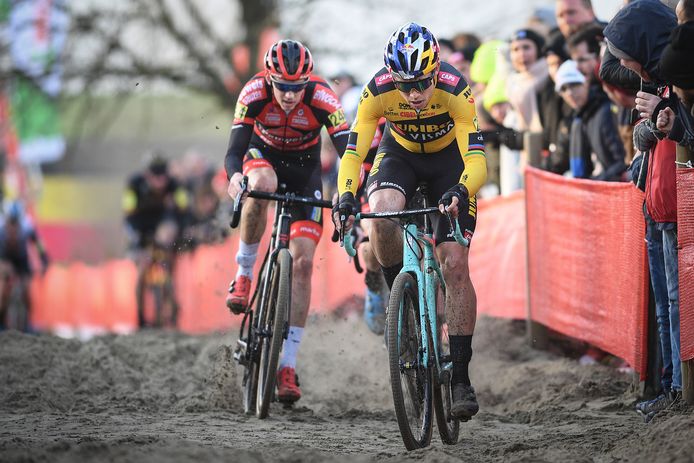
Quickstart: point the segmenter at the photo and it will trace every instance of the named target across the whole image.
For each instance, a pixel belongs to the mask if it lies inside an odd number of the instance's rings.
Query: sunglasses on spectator
[[[424,79],[412,81],[400,81],[393,79],[393,82],[396,89],[404,93],[408,94],[414,89],[421,93],[432,85],[434,80],[434,74]]]
[[[272,84],[274,88],[281,92],[292,92],[297,93],[305,89],[309,82],[291,83],[287,83],[275,81],[273,79]]]

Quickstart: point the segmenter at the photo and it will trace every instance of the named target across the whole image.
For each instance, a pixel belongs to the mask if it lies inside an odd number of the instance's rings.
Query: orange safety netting
[[[519,191],[507,197],[500,197],[478,201],[478,220],[470,251],[470,267],[471,277],[476,290],[478,303],[478,313],[495,317],[517,319],[526,319],[526,290],[527,286],[526,253],[525,199],[523,191]]]
[[[694,169],[677,169],[678,233],[679,252],[678,254],[679,290],[681,357],[683,361],[694,360]]]
[[[118,259],[95,267],[76,262],[66,267],[53,265],[44,277],[35,279],[32,285],[33,310],[32,323],[39,329],[54,330],[62,327],[90,331],[128,331],[136,328],[135,280],[136,272],[133,262]],[[478,297],[480,313],[498,317],[525,318],[525,234],[524,201],[522,192],[510,197],[479,201],[480,217],[471,252],[472,276]],[[201,246],[195,252],[181,255],[176,262],[175,283],[180,308],[179,327],[186,332],[195,333],[226,329],[237,324],[238,319],[230,315],[224,304],[227,289],[235,268],[234,258],[238,245],[237,234],[224,244],[213,246]],[[361,301],[357,296],[363,296],[365,289],[362,275],[358,274],[343,249],[324,236],[316,251],[312,284],[311,307],[312,312],[333,311],[346,305]],[[265,250],[269,239],[267,233],[261,243],[260,249]],[[263,258],[260,254],[256,266],[256,275]],[[324,232],[329,233],[332,229],[329,225]]]
[[[526,172],[526,190],[529,267],[529,290],[530,312],[532,319],[562,333],[585,341],[628,361],[636,370],[643,373],[646,367],[648,281],[646,248],[644,240],[645,224],[642,212],[643,194],[630,183],[614,183],[569,179],[530,168]]]

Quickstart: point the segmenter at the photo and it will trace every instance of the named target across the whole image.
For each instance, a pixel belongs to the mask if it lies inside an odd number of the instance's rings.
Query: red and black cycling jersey
[[[225,162],[225,166],[228,176],[241,171],[243,159],[250,145],[259,148],[261,152],[268,151],[290,156],[299,155],[319,161],[320,151],[320,130],[325,126],[338,153],[342,154],[346,146],[349,130],[342,107],[336,95],[324,79],[316,76],[311,77],[302,99],[293,110],[286,114],[273,97],[272,87],[265,77],[265,72],[259,72],[243,88],[238,99]]]

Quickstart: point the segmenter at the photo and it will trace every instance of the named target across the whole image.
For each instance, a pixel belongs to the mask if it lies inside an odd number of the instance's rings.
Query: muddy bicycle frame
[[[262,265],[260,284],[256,286],[253,296],[246,308],[234,357],[247,370],[244,374],[244,407],[247,414],[250,410],[251,402],[256,401],[256,414],[260,419],[267,416],[274,386],[274,371],[281,346],[281,340],[287,339],[291,309],[292,265],[293,259],[289,250],[291,218],[290,207],[296,205],[331,208],[330,202],[313,198],[298,196],[293,193],[272,193],[257,191],[247,191],[248,181],[244,176],[241,190],[235,199],[232,219],[230,225],[233,229],[239,224],[241,199],[246,194],[251,198],[276,202],[271,240]],[[256,306],[256,314],[252,308],[260,292],[260,301]],[[285,189],[285,185],[280,185],[280,191]],[[259,379],[259,367],[263,373]],[[278,264],[282,270],[277,273]],[[272,300],[273,296],[277,297],[277,301]]]

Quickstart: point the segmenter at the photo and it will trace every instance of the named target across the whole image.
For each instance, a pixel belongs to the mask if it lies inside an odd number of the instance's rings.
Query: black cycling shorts
[[[366,184],[366,191],[368,196],[379,190],[386,189],[396,189],[406,197],[406,203],[410,202],[420,182],[427,182],[428,186],[427,200],[430,206],[435,206],[445,192],[458,183],[465,167],[456,140],[439,152],[423,154],[410,152],[395,141],[387,130],[380,145]],[[465,206],[460,206],[458,219],[462,233],[470,241],[475,231],[477,208],[476,199],[473,195]],[[454,241],[453,237],[448,237],[450,225],[443,215],[432,216],[436,243]]]
[[[272,167],[278,179],[278,185],[286,185],[285,191],[302,196],[322,199],[321,163],[314,155],[303,155],[281,153],[267,147],[260,148],[251,145],[243,161],[243,170],[244,174],[255,168],[262,167]],[[290,238],[305,237],[318,242],[322,233],[323,213],[322,208],[307,206],[297,205],[291,207],[290,211],[292,224]]]

